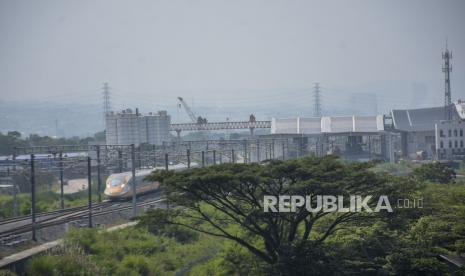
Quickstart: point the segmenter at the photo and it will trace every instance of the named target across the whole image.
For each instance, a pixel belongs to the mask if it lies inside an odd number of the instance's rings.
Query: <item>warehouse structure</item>
[[[463,120],[465,119],[464,104],[460,102],[443,107],[435,107],[418,109],[398,110],[392,110],[391,114],[394,132],[395,131],[401,134],[401,149],[402,155],[411,159],[415,159],[420,155],[427,159],[436,159],[440,160],[447,159],[463,159],[464,151],[463,138],[464,124]]]
[[[424,158],[432,159],[436,154],[436,150],[435,125],[441,121],[445,120],[447,112],[453,111],[454,107],[453,104],[446,109],[443,107],[436,107],[416,109],[400,110],[392,110],[391,113],[393,129],[401,134],[401,151],[403,156],[413,159],[417,158],[418,155],[423,155]]]
[[[274,134],[293,133],[298,134],[331,134],[354,133],[378,133],[384,131],[384,118],[381,114],[377,116],[346,116],[332,117],[310,118],[297,117],[295,118],[281,119],[273,118],[271,124],[271,133]]]
[[[271,122],[271,135],[293,135],[300,139],[304,139],[303,142],[310,152],[320,155],[329,154],[339,154],[347,158],[368,159],[379,158],[391,161],[395,161],[400,158],[413,159],[446,160],[465,160],[465,103],[460,101],[445,107],[436,107],[400,110],[392,110],[389,115],[367,116],[354,116],[307,118],[302,117],[279,119],[274,118]]]
[[[302,144],[306,151],[317,155],[334,154],[343,156],[349,159],[384,159],[394,161],[394,156],[393,137],[385,131],[385,123],[384,116],[380,115],[376,116],[357,116],[321,117],[305,118],[301,117],[281,119],[273,118],[271,122],[271,134],[278,137],[285,135],[291,135]]]

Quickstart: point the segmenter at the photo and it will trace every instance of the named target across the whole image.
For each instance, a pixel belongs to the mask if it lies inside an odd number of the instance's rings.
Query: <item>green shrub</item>
[[[131,270],[129,271],[136,272],[138,276],[139,275],[144,276],[149,275],[150,271],[149,266],[149,262],[145,256],[141,255],[126,255],[121,262],[121,265],[125,268],[127,268]]]
[[[421,182],[428,181],[442,183],[444,184],[452,182],[456,178],[456,174],[454,170],[445,164],[437,162],[425,164],[420,167],[413,170],[412,175],[416,179]]]
[[[58,265],[57,260],[54,256],[50,256],[46,255],[47,256],[42,256],[33,258],[29,263],[27,267],[27,274],[29,275],[44,276],[55,275],[56,270],[55,270]]]
[[[15,276],[18,274],[15,274],[15,273],[8,270],[0,270],[0,276]]]
[[[28,275],[49,276],[76,275],[93,275],[105,275],[105,274],[98,264],[93,261],[90,256],[84,254],[82,249],[76,245],[69,245],[69,244],[55,250],[54,252],[49,255],[35,257],[27,264],[26,271]]]
[[[140,217],[140,221],[137,227],[141,227],[147,229],[150,233],[176,239],[176,241],[182,243],[186,243],[193,242],[198,240],[198,233],[181,226],[167,224],[163,224],[159,223],[160,216],[163,216],[162,212],[159,208],[154,210],[150,210],[145,214]]]

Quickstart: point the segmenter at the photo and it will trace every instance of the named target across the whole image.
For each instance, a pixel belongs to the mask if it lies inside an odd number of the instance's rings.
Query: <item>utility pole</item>
[[[299,140],[300,140],[299,143],[299,148],[298,153],[299,151],[299,157],[302,157],[304,154],[303,150],[304,148],[304,139],[303,132],[302,134]]]
[[[119,173],[122,173],[123,171],[123,157],[122,150],[120,149],[118,149],[118,159]]]
[[[372,157],[371,142],[371,137],[372,136],[368,135],[368,147],[369,155],[369,159],[370,161]]]
[[[272,141],[271,151],[272,149],[271,153],[272,153],[271,159],[274,159],[274,139],[270,141]]]
[[[168,171],[169,169],[169,162],[168,153],[165,153],[165,170]]]
[[[136,175],[135,154],[135,148],[134,144],[131,144],[131,157],[132,177],[132,201],[133,217],[136,217],[137,215],[137,191],[136,184],[137,186]]]
[[[168,153],[165,153],[165,170],[168,171],[169,169],[169,160]],[[169,199],[167,197],[166,200],[166,205],[168,210],[170,207],[169,203]]]
[[[18,202],[17,197],[18,187],[14,179],[12,177],[13,191],[13,215],[15,218],[18,214]],[[15,152],[13,155],[13,173],[16,174],[16,149],[15,147]]]
[[[282,160],[285,160],[285,143],[286,142],[282,141]]]
[[[101,167],[100,150],[100,146],[97,146],[97,174],[98,188],[97,186],[98,194],[98,202],[100,202],[102,201],[101,196],[101,181],[102,183],[101,176]]]
[[[187,149],[187,167],[190,168],[191,162],[190,149]]]
[[[88,181],[88,224],[89,228],[92,228],[93,223],[92,222],[92,198],[91,175],[91,159],[89,156],[87,159]]]
[[[272,160],[273,158],[272,154],[273,148],[273,146],[270,142],[269,147],[269,159]]]
[[[244,156],[243,154],[244,164],[248,163],[247,162],[247,158],[248,154],[247,153],[247,140],[244,139]]]
[[[216,150],[213,150],[213,165],[216,165]]]
[[[154,163],[153,168],[155,169],[157,164],[156,151],[156,147],[154,144],[153,149],[153,154],[154,156],[153,161]]]
[[[202,150],[201,155],[202,167],[205,167],[205,152],[203,151]]]
[[[32,228],[32,239],[33,241],[37,241],[36,234],[36,200],[35,179],[35,169],[34,158],[35,158],[34,154],[30,154],[30,163],[31,169],[30,167],[31,193],[31,208]]]
[[[452,118],[452,114],[449,107],[452,103],[451,98],[450,76],[450,74],[451,70],[452,72],[452,66],[450,63],[450,59],[452,59],[452,54],[453,53],[448,50],[447,39],[446,42],[446,48],[445,52],[442,53],[442,58],[444,62],[442,70],[444,72],[445,76],[445,97],[444,102],[446,114],[446,119],[451,120]]]
[[[314,96],[313,94],[314,100],[314,111],[313,116],[318,118],[322,116],[321,106],[321,102],[320,87],[318,82],[316,82],[314,88]]]
[[[64,175],[63,160],[63,156],[61,151],[60,150],[59,157],[59,163],[60,181],[60,193],[61,205],[61,209],[62,209],[66,208],[64,206]]]
[[[257,156],[257,163],[260,163],[260,143],[258,138],[257,137],[256,145],[257,149],[257,154],[256,152]]]

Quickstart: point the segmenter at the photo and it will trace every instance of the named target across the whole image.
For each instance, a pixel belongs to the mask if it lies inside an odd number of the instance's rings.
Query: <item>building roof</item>
[[[403,131],[434,131],[435,127],[435,124],[442,120],[445,120],[448,111],[443,107],[432,107],[430,108],[413,109],[403,110],[392,110],[391,114],[394,126],[395,129]],[[454,104],[448,107],[449,111],[456,113]]]
[[[460,100],[455,104],[455,105],[457,112],[458,116],[462,119],[465,119],[465,102],[464,102]]]

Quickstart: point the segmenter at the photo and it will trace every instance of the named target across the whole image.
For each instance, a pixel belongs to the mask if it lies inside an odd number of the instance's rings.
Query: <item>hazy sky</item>
[[[417,82],[424,85],[438,104],[442,104],[443,78],[441,71],[441,52],[444,48],[446,36],[453,52],[452,99],[465,98],[465,1],[424,1],[370,1],[345,0],[341,1],[247,0],[188,0],[144,1],[114,0],[100,1],[0,0],[0,99],[17,100],[21,99],[96,102],[100,104],[102,83],[108,81],[112,89],[112,97],[116,105],[123,106],[125,101],[161,106],[173,102],[178,95],[203,104],[220,103],[231,106],[245,104],[260,106],[294,98],[298,101],[303,93],[310,93],[314,82],[321,82],[326,103],[338,99],[343,93],[356,92],[361,87],[372,87],[379,83],[394,81]],[[393,86],[392,103],[402,103],[411,99],[411,95],[396,94]]]

